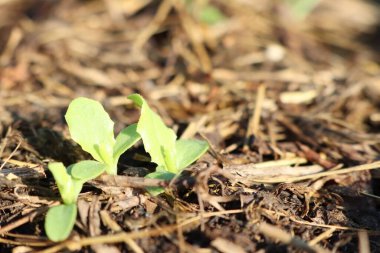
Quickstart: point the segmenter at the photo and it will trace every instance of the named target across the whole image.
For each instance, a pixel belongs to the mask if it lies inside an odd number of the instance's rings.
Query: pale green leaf
[[[139,134],[137,132],[137,124],[132,124],[121,131],[116,138],[116,142],[114,148],[113,154],[114,160],[118,160],[121,155],[132,146],[141,138]]]
[[[134,94],[127,97],[130,99],[138,106],[141,107],[141,115],[137,127],[137,131],[140,135],[143,141],[145,150],[150,154],[152,162],[156,163],[159,166],[163,166],[170,172],[177,173],[177,170],[175,162],[175,147],[176,135],[174,131],[166,126],[158,114],[153,111],[142,97],[138,94]]]
[[[145,176],[147,178],[159,179],[168,181],[174,178],[175,176],[175,174],[170,172],[165,171],[161,169],[157,168],[157,170],[156,171]],[[156,196],[162,193],[166,190],[162,187],[147,187],[147,190],[151,195]]]
[[[115,143],[114,133],[113,131],[114,123],[110,118],[108,114],[100,103],[90,99],[81,97],[72,101],[69,106],[65,118],[69,127],[71,137],[75,141],[86,151],[92,155],[95,160],[111,165],[113,165],[113,147]]]
[[[204,141],[199,140],[181,139],[176,141],[176,163],[178,170],[182,170],[202,156],[208,149],[208,143]]]
[[[176,174],[169,172],[161,170],[155,170],[157,171],[148,174],[144,177],[149,178],[156,179],[167,180],[167,181],[172,179],[174,178]]]
[[[47,235],[49,239],[56,242],[61,241],[67,239],[71,232],[74,226],[77,214],[77,208],[76,204],[71,204],[67,205],[62,205],[51,207],[48,211],[45,220],[45,230]]]
[[[59,162],[48,163],[48,168],[52,174],[60,191],[61,191],[61,188],[63,188],[67,185],[69,185],[71,180],[72,180],[66,169],[66,168],[63,163]]]
[[[93,179],[97,177],[105,171],[106,165],[102,163],[96,161],[90,160],[85,160],[80,162],[79,162],[68,167],[69,172],[73,178],[77,180],[81,180],[84,182]]]
[[[138,106],[140,109],[144,103],[146,103],[143,97],[139,94],[135,93],[136,94],[132,94],[128,96],[128,99],[132,100],[136,106]]]
[[[155,171],[158,172],[163,172],[168,173],[168,172],[164,166],[157,166]],[[152,174],[151,172],[150,174]]]
[[[212,25],[224,20],[226,18],[219,9],[211,5],[207,5],[200,9],[199,14],[199,20],[207,24]]]
[[[57,185],[62,199],[65,204],[71,204],[76,202],[77,198],[82,187],[82,183],[81,182],[77,182],[71,178],[71,177],[68,173],[65,167],[62,163],[58,163],[54,162],[56,163],[49,163],[48,168],[52,173]]]

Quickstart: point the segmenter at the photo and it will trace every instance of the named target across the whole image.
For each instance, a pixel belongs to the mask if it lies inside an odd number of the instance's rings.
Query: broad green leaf
[[[132,146],[141,138],[139,134],[137,132],[137,124],[132,124],[121,131],[116,138],[116,142],[114,147],[113,154],[114,160],[118,160],[121,155]]]
[[[150,173],[145,176],[147,178],[159,179],[164,180],[170,180],[174,178],[176,174],[170,172],[164,171],[156,171],[151,173]]]
[[[176,163],[178,170],[182,170],[202,156],[208,149],[208,143],[204,141],[199,140],[181,139],[176,141]]]
[[[82,180],[76,180],[72,178],[65,167],[62,163],[49,163],[48,167],[50,171],[51,171],[56,182],[62,199],[65,204],[71,204],[76,203],[79,194],[82,188],[84,181]]]
[[[78,143],[82,148],[84,150],[91,154],[95,160],[111,165],[113,165],[113,147],[115,143],[114,133],[113,131],[114,123],[110,118],[108,114],[99,102],[87,98],[81,97],[70,102],[65,118],[68,124],[72,139]]]
[[[226,18],[219,9],[211,5],[207,5],[200,9],[199,16],[199,20],[207,24],[212,25],[224,20]]]
[[[158,167],[156,171],[145,176],[147,178],[159,179],[166,180],[170,180],[174,178],[175,176],[175,174],[170,172],[165,171],[161,169],[161,171]],[[162,187],[147,187],[147,190],[151,195],[156,196],[162,193],[166,190]]]
[[[153,111],[148,105],[144,99],[138,94],[134,94],[127,97],[137,105],[137,106],[141,107],[141,115],[137,127],[137,131],[140,135],[143,141],[145,150],[150,154],[152,161],[159,166],[163,166],[170,172],[177,173],[177,170],[175,162],[175,147],[176,135],[174,131],[166,126],[158,114]]]
[[[68,168],[69,172],[74,179],[78,180],[83,181],[83,183],[89,180],[93,179],[97,177],[105,171],[106,165],[102,163],[96,161],[90,160],[85,160],[69,166]]]
[[[157,166],[155,172],[163,172],[168,173],[168,172],[164,166]],[[152,174],[151,172],[150,174]]]
[[[61,241],[67,239],[71,232],[74,226],[77,214],[77,208],[76,204],[71,204],[67,205],[62,205],[51,207],[48,211],[45,220],[45,230],[47,235],[49,239],[56,242]]]

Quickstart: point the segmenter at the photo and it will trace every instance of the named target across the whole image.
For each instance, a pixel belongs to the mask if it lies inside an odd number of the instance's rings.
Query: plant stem
[[[107,164],[106,171],[108,175],[117,175],[117,169],[118,171],[117,165],[117,161],[116,164],[108,165]]]

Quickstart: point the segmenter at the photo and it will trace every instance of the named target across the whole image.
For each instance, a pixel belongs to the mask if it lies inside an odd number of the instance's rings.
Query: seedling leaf
[[[84,182],[93,179],[97,177],[105,171],[106,167],[106,165],[102,163],[96,161],[90,160],[86,160],[79,162],[68,167],[68,169],[72,177],[78,180],[80,180]]]
[[[166,126],[158,114],[157,114],[151,109],[143,98],[138,94],[135,94],[128,96],[137,106],[141,107],[141,115],[137,127],[137,131],[140,135],[143,141],[145,150],[150,154],[152,162],[156,163],[159,166],[163,166],[170,172],[177,173],[177,170],[175,162],[175,147],[176,135],[174,131]]]
[[[143,141],[145,150],[150,154],[152,162],[157,163],[156,171],[147,175],[146,177],[150,178],[170,180],[183,169],[196,160],[207,151],[208,147],[207,142],[196,140],[180,140],[176,141],[177,136],[174,131],[167,127],[161,119],[159,115],[152,110],[141,95],[137,94],[134,94],[127,97],[130,99],[141,109],[141,113],[139,121],[137,125],[136,131],[141,137]],[[153,195],[157,195],[165,191],[163,187],[148,187],[147,190]]]
[[[200,21],[201,21],[207,24],[212,25],[217,23],[226,19],[226,18],[219,9],[211,5],[207,5],[200,9],[199,16]]]
[[[209,146],[208,146],[207,142],[199,140],[181,139],[176,141],[176,162],[177,168],[179,171],[185,168],[192,163],[202,156],[207,150]]]
[[[47,235],[49,239],[55,242],[65,240],[70,234],[74,226],[77,214],[77,208],[76,204],[69,204],[67,205],[62,205],[51,207],[48,211],[45,220],[45,230]]]
[[[113,165],[113,147],[115,143],[113,128],[114,124],[107,113],[99,102],[87,98],[81,97],[73,100],[69,106],[65,118],[68,124],[72,139],[78,143],[82,148],[84,150],[91,154],[95,160],[105,163],[109,165]]]
[[[61,189],[67,185],[71,179],[70,175],[68,174],[66,169],[63,163],[58,162],[48,163],[48,168],[51,172],[56,182],[60,192],[61,192]]]
[[[128,98],[128,99],[132,100],[137,107],[141,108],[144,103],[146,103],[143,97],[140,95],[136,93],[136,94],[129,95]]]
[[[156,171],[145,176],[147,178],[159,179],[166,180],[170,180],[174,178],[175,176],[175,174],[170,172],[165,171],[161,168],[160,170],[159,166]],[[162,193],[166,190],[162,187],[147,187],[147,190],[151,195],[156,196]]]
[[[72,179],[71,175],[69,175],[65,167],[62,163],[49,163],[48,167],[50,171],[51,171],[56,182],[62,199],[65,204],[70,204],[75,203],[80,192],[83,184],[83,182],[77,181]]]
[[[158,171],[152,172],[145,176],[147,178],[159,179],[164,180],[170,180],[174,178],[176,174],[170,172],[159,170]]]
[[[132,146],[141,138],[139,134],[137,132],[137,124],[132,124],[121,131],[116,138],[116,142],[114,148],[113,154],[114,160],[118,160],[121,155],[128,149]]]

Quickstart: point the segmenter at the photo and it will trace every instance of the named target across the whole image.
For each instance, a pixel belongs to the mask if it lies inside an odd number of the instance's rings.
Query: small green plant
[[[169,180],[171,179],[189,165],[195,161],[207,151],[208,147],[207,142],[199,140],[179,139],[178,141],[174,131],[166,126],[158,114],[153,111],[140,94],[134,94],[127,97],[130,99],[141,109],[141,115],[137,125],[136,132],[141,135],[145,150],[150,154],[152,163],[157,164],[156,171],[147,175],[148,178],[155,178]],[[147,189],[153,194],[156,195],[163,192],[163,188],[157,187]]]
[[[114,124],[107,113],[99,102],[86,98],[80,97],[71,102],[65,116],[72,139],[78,143],[84,150],[91,154],[96,161],[91,161],[87,160],[71,165],[66,169],[62,163],[50,163],[48,167],[57,183],[63,204],[50,208],[46,216],[45,223],[45,228],[47,236],[53,241],[60,241],[66,239],[72,230],[76,219],[77,211],[76,201],[84,183],[87,181],[97,177],[105,171],[109,174],[117,175],[117,164],[120,157],[123,153],[140,139],[139,135],[136,131],[137,124],[131,125],[121,131],[115,139],[113,130]]]
[[[53,241],[61,241],[66,239],[70,234],[73,228],[77,214],[77,207],[76,202],[84,183],[87,181],[95,178],[104,172],[106,164],[94,161],[86,160],[69,166],[66,170],[65,166],[61,163],[50,163],[48,167],[52,174],[57,184],[63,203],[60,205],[52,207],[48,210],[45,220],[45,230],[49,239]]]
[[[79,97],[71,102],[68,108],[65,118],[69,127],[71,138],[79,144],[82,148],[84,150],[91,154],[94,159],[106,165],[105,169],[108,174],[115,175],[117,174],[117,164],[120,156],[140,139],[139,135],[136,131],[136,124],[133,124],[123,129],[115,139],[114,134],[114,123],[110,118],[108,114],[99,102],[83,97]]]
[[[185,0],[185,5],[188,11],[197,19],[201,22],[208,25],[213,25],[218,23],[226,19],[226,16],[215,6],[207,0],[205,1],[201,1],[187,0],[186,2]]]
[[[62,241],[68,237],[74,226],[77,214],[77,199],[84,183],[89,180],[94,179],[105,171],[109,174],[117,174],[117,162],[122,153],[142,138],[145,149],[150,155],[152,162],[157,164],[156,171],[147,175],[146,177],[170,180],[207,151],[208,147],[207,141],[178,139],[175,132],[166,126],[160,117],[153,111],[139,94],[134,94],[128,97],[141,109],[141,115],[138,123],[123,129],[115,139],[113,131],[114,123],[99,102],[85,98],[77,98],[71,102],[65,116],[72,138],[86,151],[91,154],[96,161],[85,160],[72,165],[67,168],[61,163],[50,163],[48,167],[56,181],[63,203],[48,210],[45,221],[45,228],[47,236],[53,241]],[[161,193],[165,190],[160,187],[147,189],[154,195]]]
[[[213,25],[218,23],[226,19],[226,18],[219,9],[209,4],[205,6],[200,10],[198,18],[202,22],[209,25]]]

